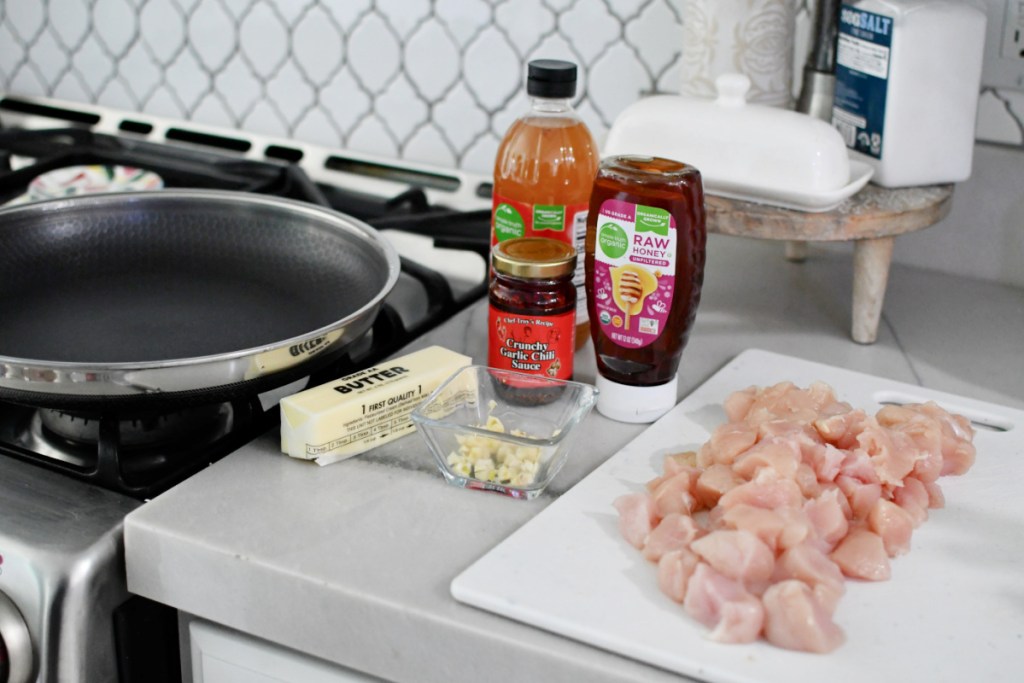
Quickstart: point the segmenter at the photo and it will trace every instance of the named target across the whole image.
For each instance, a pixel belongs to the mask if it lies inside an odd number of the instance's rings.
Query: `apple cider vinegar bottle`
[[[582,253],[590,193],[599,162],[597,146],[586,124],[579,118],[570,101],[576,92],[577,68],[572,62],[543,59],[529,62],[526,91],[531,98],[531,109],[511,125],[499,147],[495,161],[491,242],[492,248],[500,242],[520,237],[539,237],[561,241]],[[588,330],[584,291],[584,274],[581,262],[574,273],[573,282],[577,289],[576,349],[586,342]]]

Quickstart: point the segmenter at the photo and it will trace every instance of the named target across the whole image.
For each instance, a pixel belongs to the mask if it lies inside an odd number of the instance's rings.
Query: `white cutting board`
[[[450,592],[459,601],[700,680],[728,683],[858,682],[870,681],[987,683],[1024,680],[1024,412],[760,350],[748,350],[737,357],[641,435],[456,578]],[[929,400],[995,428],[976,429],[977,462],[966,476],[939,479],[947,504],[914,532],[911,552],[892,561],[892,579],[879,583],[849,581],[834,618],[848,637],[843,647],[825,656],[782,650],[761,642],[745,645],[720,644],[706,639],[706,631],[657,589],[655,568],[621,538],[612,501],[621,494],[638,490],[660,472],[663,454],[696,448],[725,417],[720,404],[729,393],[753,385],[770,385],[785,379],[803,387],[818,379],[833,385],[839,399],[873,412],[884,402],[921,402]]]

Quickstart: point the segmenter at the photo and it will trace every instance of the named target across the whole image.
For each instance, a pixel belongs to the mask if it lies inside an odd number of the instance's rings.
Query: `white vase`
[[[725,73],[742,73],[751,80],[748,102],[790,108],[793,103],[793,58],[796,0],[682,0],[683,36],[680,95],[715,98],[715,78]]]

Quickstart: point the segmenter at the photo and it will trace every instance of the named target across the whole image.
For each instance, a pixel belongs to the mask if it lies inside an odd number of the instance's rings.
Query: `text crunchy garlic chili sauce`
[[[493,276],[489,291],[488,366],[530,374],[551,379],[567,380],[572,378],[575,331],[576,289],[571,282],[577,258],[573,246],[546,238],[520,238],[505,241],[495,245],[492,255]]]

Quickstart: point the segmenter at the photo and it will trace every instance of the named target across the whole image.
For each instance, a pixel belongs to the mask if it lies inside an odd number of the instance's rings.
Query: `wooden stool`
[[[854,272],[851,338],[857,343],[868,344],[875,343],[885,292],[895,236],[931,226],[946,216],[951,208],[953,184],[887,190],[869,183],[865,188],[832,210],[818,213],[802,212],[705,194],[708,232],[728,235],[787,241],[786,258],[799,261],[806,257],[806,242],[825,241],[854,241]]]

